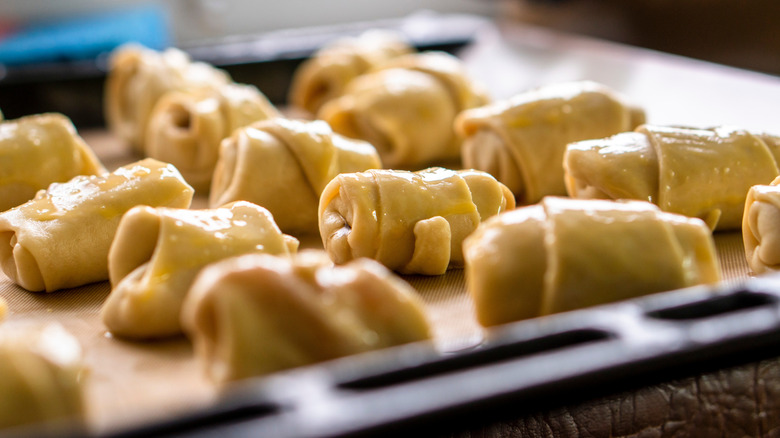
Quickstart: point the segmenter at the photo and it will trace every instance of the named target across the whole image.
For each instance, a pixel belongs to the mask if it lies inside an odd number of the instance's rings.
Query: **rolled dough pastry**
[[[65,182],[78,175],[96,175],[107,172],[96,155],[77,133],[75,128],[68,118],[58,112],[24,117],[17,119],[0,122],[0,212],[24,203],[33,198],[38,190],[44,189],[54,182]]]
[[[182,332],[180,321],[181,305],[197,273],[208,264],[231,256],[259,252],[286,256],[297,251],[298,240],[280,232],[268,210],[245,201],[239,201],[217,209],[205,210],[139,206],[132,209],[122,218],[108,256],[110,280],[113,288],[102,308],[102,318],[107,328],[115,335],[141,339],[176,335]]]
[[[67,435],[67,431],[83,427],[85,412],[82,354],[79,342],[59,325],[51,324],[41,328],[9,330],[4,327],[0,332],[0,403],[0,434],[7,428],[22,426],[35,426],[38,433],[54,433]]]
[[[222,143],[219,161],[216,166],[210,197],[210,206],[215,207],[236,200],[246,200],[266,207],[273,215],[280,228],[286,232],[297,234],[314,234],[318,232],[317,211],[320,195],[328,182],[340,173],[358,172],[373,168],[381,168],[381,163],[375,147],[365,142],[346,138],[333,132],[325,122],[319,121],[310,122],[279,118],[271,120],[259,122],[238,130]]]
[[[158,99],[168,91],[204,87],[217,87],[232,81],[227,73],[202,62],[193,62],[185,52],[172,48],[159,52],[136,45],[124,45],[113,51],[110,56],[104,96],[105,117],[109,129],[115,135],[133,146],[137,152],[143,153],[145,149],[144,143],[147,126],[152,110]]]
[[[750,188],[747,194],[744,211],[742,227],[742,233],[747,262],[751,270],[756,274],[761,274],[773,272],[780,270],[780,176],[768,184],[756,185]]]
[[[309,59],[301,64],[293,75],[288,99],[293,105],[306,110],[312,114],[316,114],[323,104],[341,95],[346,85],[354,78],[382,64],[388,60],[414,51],[398,33],[379,30],[370,30],[358,36],[340,39],[322,48]]]
[[[431,330],[421,301],[412,288],[377,262],[367,259],[356,260],[342,266],[334,267],[322,251],[306,250],[289,259],[260,254],[253,254],[224,260],[206,267],[197,278],[185,302],[182,314],[183,326],[193,341],[196,354],[204,363],[208,375],[216,381],[222,382],[254,376],[358,353],[431,338]]]
[[[194,192],[173,166],[151,159],[146,159],[121,167],[112,173],[101,176],[78,176],[65,183],[56,183],[38,193],[33,200],[0,214],[0,260],[4,273],[18,285],[30,291],[54,291],[108,279],[107,255],[120,219],[125,212],[137,205],[189,207]]]
[[[330,182],[323,192],[319,207],[320,232],[325,249],[336,264],[342,264],[355,258],[364,257],[375,259],[391,269],[402,273],[433,275],[443,274],[448,268],[461,266],[463,259],[461,247],[463,239],[473,231],[480,222],[495,214],[514,208],[514,198],[507,188],[487,173],[472,170],[454,171],[442,168],[432,168],[416,172],[385,170],[371,170],[364,172],[339,175]]]
[[[509,99],[463,112],[456,121],[456,130],[464,139],[462,149],[464,167],[482,170],[490,173],[507,186],[515,195],[519,204],[532,204],[549,195],[566,195],[562,162],[563,155],[567,144],[574,141],[607,136],[630,130],[644,122],[644,111],[627,104],[624,98],[614,91],[603,85],[588,81],[551,84],[519,94]]]
[[[433,164],[460,163],[460,141],[453,130],[453,121],[460,111],[486,104],[488,99],[483,89],[469,78],[460,60],[451,55],[441,52],[428,52],[397,57],[387,62],[381,68],[360,76],[349,83],[341,96],[326,103],[317,114],[318,118],[330,123],[334,130],[349,137],[363,139],[373,144],[379,152],[385,167],[415,170]]]
[[[173,164],[180,171],[187,182],[199,192],[208,192],[211,182],[215,164],[218,158],[220,142],[237,129],[257,121],[281,115],[262,93],[254,86],[231,83],[220,86],[168,92],[161,97],[152,111],[146,133],[146,154],[150,157]]]
[[[464,251],[467,286],[474,300],[478,320],[484,327],[626,299],[647,294],[718,281],[721,275],[713,239],[709,230],[702,220],[660,211],[655,205],[642,201],[577,200],[568,198],[546,197],[538,204],[503,213],[483,223],[464,243]]]
[[[642,125],[633,132],[621,133],[612,137],[572,143],[567,148],[564,161],[567,190],[570,196],[578,198],[639,199],[655,203],[664,211],[701,218],[713,229],[724,230],[741,229],[746,196],[751,186],[758,184],[769,184],[778,174],[778,160],[780,153],[776,138],[766,135],[758,135],[733,127],[721,127],[706,129]]]

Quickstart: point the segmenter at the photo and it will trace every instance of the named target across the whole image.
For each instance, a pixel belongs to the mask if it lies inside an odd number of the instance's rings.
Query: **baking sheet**
[[[773,108],[780,95],[780,81],[759,75],[729,70],[587,40],[567,38],[537,30],[512,27],[509,31],[489,34],[487,39],[462,55],[475,76],[484,79],[495,97],[505,97],[523,89],[546,82],[579,79],[593,79],[623,91],[648,109],[649,119],[656,123],[706,125],[733,123],[755,129],[767,129],[774,112],[762,111],[762,107]],[[105,282],[50,294],[37,294],[23,291],[0,273],[0,295],[7,299],[10,311],[5,326],[12,328],[57,322],[77,337],[83,346],[88,373],[87,386],[88,424],[97,433],[168,417],[215,402],[217,390],[204,376],[188,341],[183,338],[148,343],[130,342],[114,338],[107,333],[99,317],[101,304],[109,292],[109,284]],[[444,351],[456,351],[479,343],[483,334],[473,317],[473,305],[464,288],[463,271],[456,270],[439,277],[405,277],[421,294],[427,307],[439,348]],[[749,276],[740,233],[717,233],[715,238],[725,282],[734,282]],[[102,130],[81,133],[110,170],[139,158]],[[761,102],[751,101],[746,112],[740,104],[749,95],[760,96]],[[205,207],[205,200],[199,197],[192,207]],[[718,105],[725,98],[732,105]],[[496,68],[496,60],[500,60],[501,68]]]
[[[108,281],[48,294],[27,292],[11,282],[4,274],[0,274],[0,295],[7,299],[10,311],[5,324],[12,329],[55,322],[61,324],[81,342],[85,355],[85,364],[88,370],[86,389],[89,428],[99,433],[167,418],[214,403],[219,389],[206,379],[188,341],[184,337],[154,342],[136,342],[115,338],[107,332],[100,318],[100,307],[110,291]],[[453,270],[442,276],[409,276],[403,277],[421,294],[433,326],[436,344],[441,351],[451,352],[477,345],[484,336],[474,317],[473,304],[466,291],[463,270]],[[740,233],[731,232],[714,235],[725,282],[733,282],[746,278],[749,274]],[[104,131],[88,131],[81,134],[111,170],[137,158]],[[318,241],[314,238],[302,240],[302,246],[317,247]],[[205,198],[195,198],[193,208],[205,208]]]

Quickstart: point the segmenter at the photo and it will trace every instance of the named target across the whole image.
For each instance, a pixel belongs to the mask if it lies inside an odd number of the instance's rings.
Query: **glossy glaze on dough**
[[[779,174],[777,160],[780,150],[770,136],[752,134],[744,130],[727,126],[707,129],[642,125],[633,132],[622,133],[612,137],[572,143],[568,146],[564,161],[567,189],[570,196],[580,198],[640,199],[655,203],[664,211],[702,218],[712,229],[725,230],[741,229],[746,194],[752,185],[769,183]]]
[[[4,273],[20,286],[30,291],[54,291],[108,279],[107,257],[111,243],[122,215],[136,205],[167,206],[186,208],[191,204],[193,191],[173,166],[150,158],[126,165],[105,176],[79,176],[67,182],[53,184],[46,190],[40,191],[33,200],[0,214],[0,259]]]
[[[77,340],[56,323],[40,327],[27,327],[23,329],[9,330],[4,328],[0,333],[0,404],[0,432],[16,426],[36,426],[38,433],[66,434],[66,427],[75,428],[82,426],[85,418],[85,390],[81,348]]]
[[[460,163],[460,140],[454,133],[453,122],[458,113],[466,109],[483,105],[488,102],[488,97],[482,88],[470,79],[461,62],[453,56],[440,52],[426,52],[398,57],[386,63],[380,68],[355,79],[348,84],[342,96],[329,102],[317,113],[317,117],[330,123],[335,131],[349,137],[366,140],[377,148],[386,168],[415,170],[431,165]]]
[[[0,212],[24,203],[33,198],[38,190],[45,189],[53,182],[65,182],[78,175],[97,175],[107,172],[96,155],[77,133],[71,121],[65,115],[54,113],[26,116],[18,119],[0,122]]]
[[[657,206],[642,201],[577,200],[568,198],[546,197],[538,204],[503,213],[484,222],[464,243],[467,286],[474,300],[478,320],[482,325],[489,326],[626,299],[646,294],[714,282],[720,280],[720,270],[711,233],[702,220],[660,211]]]
[[[641,109],[628,105],[623,97],[607,87],[593,82],[583,81],[548,85],[519,94],[509,99],[463,112],[456,121],[456,130],[464,140],[462,150],[464,167],[487,171],[509,187],[516,197],[519,204],[533,204],[545,196],[566,194],[562,161],[566,146],[569,142],[607,136],[630,130],[644,122],[644,113]]]
[[[219,156],[219,147],[222,140],[230,135],[237,129],[258,121],[280,116],[280,113],[255,86],[230,83],[221,86],[169,92],[163,95],[154,107],[146,133],[146,155],[159,160],[173,164],[182,174],[186,181],[200,193],[208,193],[215,165]]]
[[[448,268],[462,265],[461,243],[477,226],[482,220],[506,210],[514,208],[514,199],[506,187],[484,172],[468,170],[456,171],[440,168],[431,168],[417,172],[382,170],[371,170],[364,172],[339,175],[329,183],[323,192],[319,206],[320,231],[324,247],[333,261],[339,265],[361,256],[375,259],[391,269],[403,273],[433,275],[443,274]]]
[[[334,267],[322,251],[307,250],[290,259],[258,254],[248,255],[225,260],[205,268],[198,277],[184,305],[182,322],[208,375],[217,383],[260,375],[358,353],[431,338],[431,330],[422,302],[411,287],[377,262],[365,258]]]
[[[347,84],[355,78],[381,65],[391,59],[415,51],[398,34],[388,31],[372,30],[358,36],[340,39],[322,48],[309,59],[303,62],[296,70],[292,78],[288,100],[293,105],[306,110],[312,114],[316,114],[323,104],[341,95]]]
[[[130,44],[115,49],[110,56],[104,96],[105,117],[109,129],[114,135],[132,145],[137,152],[141,153],[145,151],[144,141],[148,122],[152,111],[159,98],[168,91],[204,87],[218,87],[231,81],[229,75],[223,71],[201,62],[192,62],[188,55],[183,51],[173,48],[160,52]]]
[[[176,335],[181,333],[180,318],[181,306],[195,277],[204,266],[228,257],[250,253],[266,253],[285,257],[297,251],[298,240],[280,232],[268,210],[245,201],[239,201],[217,209],[197,210],[139,206],[131,210],[122,218],[108,256],[110,278],[112,290],[102,309],[102,318],[107,328],[117,336],[144,339]]]
[[[280,118],[256,123],[238,130],[222,144],[219,161],[216,166],[210,197],[210,205],[214,207],[237,200],[246,200],[263,206],[271,212],[280,228],[286,232],[296,234],[317,234],[317,211],[320,195],[326,184],[338,174],[362,171],[373,168],[381,168],[381,163],[375,147],[365,142],[346,138],[336,133],[323,121],[310,122]]]

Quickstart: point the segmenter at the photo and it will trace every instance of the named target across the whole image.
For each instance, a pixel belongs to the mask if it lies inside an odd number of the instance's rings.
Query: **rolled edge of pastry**
[[[222,259],[248,253],[262,252],[286,257],[297,251],[298,240],[281,232],[267,209],[244,201],[238,201],[216,209],[206,210],[177,209],[161,207],[136,206],[122,217],[108,255],[109,271],[112,289],[101,310],[103,322],[114,335],[130,338],[145,339],[173,336],[181,333],[180,316],[181,306],[196,275],[204,266]]]
[[[53,184],[46,190],[40,191],[33,200],[0,214],[0,263],[5,274],[18,285],[29,291],[54,291],[108,279],[107,255],[117,227],[123,214],[136,205],[189,207],[194,192],[173,166],[153,159],[145,159],[122,167],[112,173],[100,176],[78,176],[67,182]]]
[[[181,322],[194,344],[195,351],[210,378],[221,383],[264,374],[372,350],[430,339],[431,329],[421,301],[412,288],[378,263],[367,259],[356,260],[346,265],[333,267],[322,251],[307,250],[289,260],[262,254],[251,254],[224,260],[209,266],[199,274],[184,305]]]
[[[145,153],[145,135],[152,110],[159,97],[169,91],[190,88],[218,86],[231,82],[229,75],[224,71],[202,62],[193,62],[185,52],[175,48],[169,48],[160,52],[134,44],[126,44],[114,50],[110,56],[104,96],[105,117],[109,130],[128,143],[139,153]]]
[[[589,218],[603,231],[608,229],[621,233],[600,237],[597,230],[581,229],[582,240],[576,243],[578,248],[589,248],[592,243],[600,246],[600,251],[609,250],[601,242],[613,242],[609,248],[623,245],[623,241],[631,241],[633,233],[647,240],[644,223],[651,220],[658,225],[652,235],[663,236],[661,248],[669,253],[655,255],[647,252],[642,263],[649,263],[655,257],[667,266],[670,259],[679,261],[673,281],[664,279],[659,283],[678,288],[719,281],[721,275],[713,239],[708,227],[699,219],[660,211],[655,205],[641,201],[576,200],[567,198],[546,197],[541,203],[500,214],[484,222],[464,241],[464,251],[467,287],[474,300],[477,319],[482,326],[492,326],[582,307],[579,303],[594,305],[670,289],[636,291],[630,280],[631,272],[625,278],[603,282],[592,276],[591,268],[608,269],[600,260],[589,260],[601,253],[587,251],[580,257],[565,250],[571,241],[561,241],[556,228],[560,222],[553,222],[551,216],[570,209],[581,209],[582,213],[568,218]],[[574,229],[588,224],[568,221],[568,233],[563,236],[570,237]],[[573,296],[572,281],[579,293],[588,295],[577,298]],[[608,257],[624,259],[626,255],[616,252]],[[637,245],[632,243],[625,246],[624,253]],[[564,275],[563,284],[554,275]],[[599,296],[604,286],[609,292]]]
[[[82,355],[81,347],[76,339],[58,324],[49,324],[40,328],[6,329],[0,339],[0,407],[0,429],[20,427],[30,428],[26,432],[38,432],[57,433],[74,432],[84,429],[86,410]]]
[[[645,120],[644,109],[629,103],[620,93],[601,84],[590,81],[578,81],[551,84],[526,91],[507,99],[464,111],[455,120],[455,130],[462,139],[462,158],[464,166],[489,172],[513,191],[520,205],[534,204],[546,196],[566,196],[566,188],[562,160],[567,144],[576,141],[616,134],[633,129]]]
[[[0,155],[4,164],[0,174],[0,212],[30,201],[38,191],[47,188],[49,184],[56,182],[64,182],[78,175],[99,175],[107,172],[94,152],[78,134],[75,127],[69,118],[59,113],[43,113],[0,122],[0,128],[3,133],[0,143]]]
[[[292,77],[288,99],[292,104],[314,114],[328,101],[341,95],[345,86],[356,77],[394,57],[409,53],[414,50],[398,33],[374,30],[366,32],[357,37],[338,40],[322,48],[296,70]]]
[[[515,207],[514,199],[504,186],[486,173],[472,170],[456,171],[440,168],[431,168],[416,172],[385,170],[377,170],[339,175],[328,184],[322,194],[319,208],[320,232],[325,250],[337,265],[362,256],[375,259],[392,270],[407,274],[438,275],[462,263],[462,240],[474,230],[482,219]],[[402,213],[398,208],[400,203],[404,204]]]
[[[215,168],[209,200],[209,206],[214,207],[238,200],[246,200],[263,206],[271,212],[280,228],[285,232],[300,234],[316,234],[318,230],[317,209],[321,193],[328,182],[340,173],[356,172],[382,167],[378,152],[371,144],[361,140],[350,139],[336,133],[324,121],[307,121],[279,118],[254,123],[237,130],[221,144],[220,156]]]
[[[146,134],[145,148],[147,156],[173,164],[182,174],[186,181],[194,187],[197,192],[208,192],[219,155],[220,142],[236,129],[257,121],[279,116],[279,113],[255,86],[237,84],[226,84],[219,87],[191,89],[184,91],[171,91],[166,93],[157,101],[151,114]]]
[[[757,275],[780,270],[780,176],[767,185],[754,185],[747,194],[742,226],[742,233],[746,259],[751,270]]]

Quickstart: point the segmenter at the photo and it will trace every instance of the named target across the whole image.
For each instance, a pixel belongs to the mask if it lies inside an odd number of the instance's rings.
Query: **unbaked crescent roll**
[[[549,195],[566,195],[562,159],[567,144],[574,141],[603,137],[632,129],[644,122],[645,116],[641,109],[628,105],[623,97],[607,87],[590,81],[581,81],[548,85],[519,94],[509,99],[467,111],[459,115],[456,124],[456,130],[464,139],[462,149],[463,166],[490,172],[514,193],[519,204],[532,204]]]
[[[4,328],[0,340],[0,411],[0,431],[19,426],[32,426],[39,433],[65,434],[83,428],[86,408],[81,347],[76,339],[56,323],[39,328],[31,329],[27,327],[11,330]]]
[[[255,376],[372,350],[429,339],[431,330],[421,301],[412,288],[377,262],[365,258],[334,268],[322,251],[306,250],[289,259],[260,254],[252,254],[229,259],[210,265],[199,274],[184,304],[182,322],[186,332],[193,341],[196,354],[204,364],[208,375],[215,381],[224,382]]]
[[[96,155],[77,133],[75,128],[69,119],[62,114],[50,113],[24,117],[17,119],[0,122],[0,212],[24,203],[33,198],[38,190],[44,189],[54,182],[65,182],[78,175],[96,175],[106,172]]]
[[[578,198],[637,199],[653,202],[665,211],[703,219],[711,228],[720,230],[741,229],[746,194],[752,185],[770,183],[778,174],[778,161],[780,150],[775,139],[767,135],[754,135],[742,129],[727,127],[704,129],[643,125],[634,132],[621,133],[612,137],[572,143],[567,148],[564,162],[567,190],[570,196]]]
[[[132,145],[137,152],[141,153],[145,151],[144,143],[147,126],[152,110],[158,99],[168,91],[204,87],[218,87],[231,81],[227,73],[208,64],[200,62],[192,62],[188,55],[183,51],[173,48],[160,52],[132,44],[119,47],[110,56],[104,96],[105,118],[109,128],[116,136]]]
[[[122,214],[137,205],[189,207],[194,192],[173,166],[151,159],[145,159],[122,167],[104,176],[76,177],[67,182],[53,184],[46,190],[40,190],[33,200],[0,214],[0,260],[4,273],[17,284],[30,291],[54,291],[108,279],[107,255]]]
[[[207,192],[210,186],[215,165],[218,159],[220,142],[231,134],[237,129],[254,122],[280,116],[279,112],[255,86],[230,83],[217,87],[193,89],[185,91],[172,91],[164,94],[154,106],[146,133],[146,155],[172,164],[180,171],[187,182],[199,192]]]
[[[113,288],[102,308],[102,317],[105,325],[115,335],[141,339],[156,338],[180,334],[182,330],[180,323],[181,306],[196,275],[207,264],[232,256],[258,252],[287,256],[297,250],[298,240],[280,232],[268,210],[248,202],[240,201],[216,209],[202,210],[139,206],[132,209],[122,218],[108,256],[110,280]]]
[[[453,129],[453,122],[457,114],[466,109],[484,105],[489,100],[480,86],[470,80],[461,62],[453,56],[442,52],[427,52],[402,56],[387,62],[379,69],[358,77],[349,83],[341,96],[326,103],[318,113],[318,118],[327,121],[335,131],[352,138],[358,138],[371,142],[378,150],[386,168],[418,169],[433,164],[446,164],[460,161],[460,141]]]
[[[318,230],[317,210],[320,196],[326,184],[338,174],[362,171],[373,168],[381,168],[381,163],[375,147],[365,142],[346,138],[333,132],[325,122],[319,121],[310,122],[279,118],[271,120],[259,122],[238,130],[222,143],[219,160],[216,166],[210,196],[210,206],[214,207],[236,200],[246,200],[266,207],[273,215],[280,228],[289,233],[316,234]]]
[[[711,232],[702,220],[660,211],[656,205],[641,201],[576,200],[568,198],[546,197],[540,203],[504,213],[485,221],[464,243],[464,251],[467,286],[474,300],[478,320],[484,327],[626,299],[652,293],[719,281],[720,269]]]
[[[752,271],[757,275],[780,270],[780,176],[768,184],[755,185],[748,191],[745,204],[742,227],[742,233],[747,262]]]
[[[461,247],[463,239],[473,231],[481,221],[515,206],[511,192],[487,173],[472,170],[454,171],[442,168],[432,168],[416,172],[385,170],[371,170],[364,172],[339,175],[330,182],[323,192],[319,207],[320,231],[324,247],[333,261],[339,265],[360,257],[372,258],[399,273],[433,275],[443,274],[448,268],[461,266],[463,260]]]
[[[292,78],[288,101],[294,105],[315,115],[323,104],[341,95],[346,85],[354,78],[382,64],[388,60],[415,51],[397,34],[389,31],[371,30],[358,36],[340,39],[320,49],[308,60],[303,62],[296,70]]]

